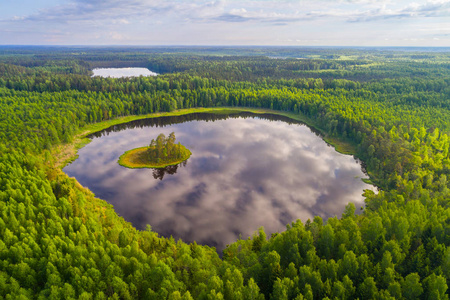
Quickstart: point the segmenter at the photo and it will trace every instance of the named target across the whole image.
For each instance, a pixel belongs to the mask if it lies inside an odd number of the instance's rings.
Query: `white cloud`
[[[56,22],[81,21],[94,18],[99,20],[113,18],[138,18],[170,16],[185,20],[223,21],[236,22],[237,19],[258,22],[288,22],[308,20],[314,20],[320,18],[336,18],[346,21],[370,21],[383,18],[430,17],[447,15],[450,11],[450,1],[428,1],[422,4],[414,3],[398,8],[386,1],[375,2],[369,1],[302,1],[298,2],[286,1],[244,1],[240,2],[228,1],[173,1],[151,0],[136,0],[132,1],[118,0],[99,1],[75,0],[67,4],[43,10],[36,14],[19,18],[31,21],[52,21]]]
[[[350,21],[372,21],[390,19],[404,19],[411,18],[415,19],[424,18],[441,17],[450,16],[450,1],[447,0],[443,1],[428,1],[422,4],[416,3],[412,3],[404,7],[395,9],[387,8],[387,5],[380,8],[363,12],[358,12],[353,15],[350,15]]]
[[[450,0],[413,2],[405,0],[391,1],[345,0],[318,0],[244,1],[230,0],[226,1],[148,0],[72,0],[66,4],[42,9],[37,13],[0,21],[0,26],[16,34],[0,35],[0,40],[4,43],[26,43],[32,40],[40,41],[49,30],[56,28],[66,33],[61,37],[70,36],[66,43],[108,44],[110,39],[112,43],[117,43],[109,33],[114,32],[126,37],[126,41],[136,44],[229,44],[272,44],[277,43],[298,44],[302,41],[319,41],[323,44],[343,43],[341,36],[352,36],[355,41],[384,41],[392,32],[417,25],[415,31],[410,30],[411,35],[417,33],[417,27],[427,26],[431,29],[427,34],[430,40],[438,34],[447,34],[440,29],[443,19],[450,16]]]

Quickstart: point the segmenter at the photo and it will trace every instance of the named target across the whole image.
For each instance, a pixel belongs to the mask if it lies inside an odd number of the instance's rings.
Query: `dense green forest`
[[[7,299],[139,299],[447,299],[450,280],[450,179],[450,52],[440,51],[388,49],[236,48],[115,48],[1,47],[0,55],[0,297]],[[365,211],[357,215],[353,203],[347,206],[343,215],[328,219],[299,220],[287,225],[286,231],[267,237],[262,228],[251,237],[240,239],[226,248],[221,259],[213,248],[162,237],[150,229],[138,231],[116,214],[113,207],[66,176],[60,169],[61,148],[69,146],[96,123],[125,116],[174,111],[179,109],[221,106],[261,108],[285,112],[298,116],[333,140],[343,143],[365,162],[372,182],[380,188],[379,193],[365,192]],[[92,67],[144,66],[158,72],[160,76],[117,79],[90,77]]]

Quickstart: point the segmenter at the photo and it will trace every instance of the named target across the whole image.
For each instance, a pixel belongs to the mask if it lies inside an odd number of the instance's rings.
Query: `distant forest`
[[[249,47],[176,47],[135,48],[0,46],[0,298],[11,299],[372,299],[448,299],[450,276],[450,52],[446,49],[339,48]],[[243,237],[227,247],[220,258],[214,248],[160,236],[148,226],[147,230],[139,231],[117,214],[112,206],[94,195],[60,170],[63,162],[74,157],[64,150],[78,148],[82,137],[105,122],[127,116],[173,111],[200,107],[243,107],[269,109],[301,115],[308,124],[349,149],[364,162],[371,180],[381,190],[376,194],[366,190],[363,214],[355,214],[356,207],[350,202],[342,215],[327,219],[298,220],[286,226],[285,231],[267,237],[262,227],[252,237]],[[118,79],[91,77],[92,69],[98,67],[145,67],[161,75],[153,77],[122,78]]]

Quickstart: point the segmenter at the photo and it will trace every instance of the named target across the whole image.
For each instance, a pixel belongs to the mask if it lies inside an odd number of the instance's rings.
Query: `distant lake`
[[[93,77],[97,76],[104,77],[111,77],[113,78],[130,77],[149,76],[154,76],[158,75],[157,73],[153,72],[146,68],[98,68],[92,70],[94,74]]]
[[[366,177],[359,162],[352,156],[340,154],[307,126],[280,116],[243,113],[230,116],[197,113],[185,116],[154,118],[114,126],[92,136],[92,142],[79,151],[79,158],[64,168],[64,172],[75,178],[99,197],[114,205],[116,212],[139,229],[144,229],[149,223],[153,230],[164,236],[214,246],[220,251],[228,244],[234,242],[241,236],[245,239],[263,225],[268,235],[285,230],[285,225],[299,219],[305,222],[317,215],[325,218],[341,215],[348,202],[353,202],[358,209],[364,205],[362,194],[365,189],[375,189],[370,185],[366,184],[360,179]],[[175,131],[176,139],[192,151],[192,155],[184,164],[164,169],[130,169],[120,166],[117,162],[120,156],[127,150],[147,145],[162,132],[167,136]]]

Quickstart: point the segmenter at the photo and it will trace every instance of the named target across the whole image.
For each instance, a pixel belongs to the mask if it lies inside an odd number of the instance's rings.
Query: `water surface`
[[[154,76],[158,75],[157,73],[153,72],[146,68],[98,68],[92,70],[94,74],[93,73],[93,77],[97,76],[104,77],[110,77],[114,78],[129,77],[150,76]]]
[[[317,215],[326,218],[336,215],[340,216],[348,202],[354,202],[357,208],[363,206],[363,189],[374,189],[360,180],[366,176],[362,171],[360,163],[351,156],[339,154],[306,126],[278,116],[266,115],[255,117],[249,113],[231,118],[208,114],[193,114],[186,116],[149,119],[115,126],[101,133],[95,134],[91,143],[79,150],[79,158],[63,169],[68,175],[76,177],[79,182],[95,193],[97,197],[104,199],[114,205],[116,212],[139,229],[144,229],[149,223],[153,230],[164,236],[172,235],[187,242],[195,241],[217,247],[219,251],[239,237],[247,238],[262,225],[268,234],[283,231],[288,223],[300,218],[303,222]],[[120,166],[116,161],[127,150],[147,145],[162,132],[167,136],[174,131],[176,138],[192,152],[191,157],[183,164],[163,170],[147,169],[130,169]]]

